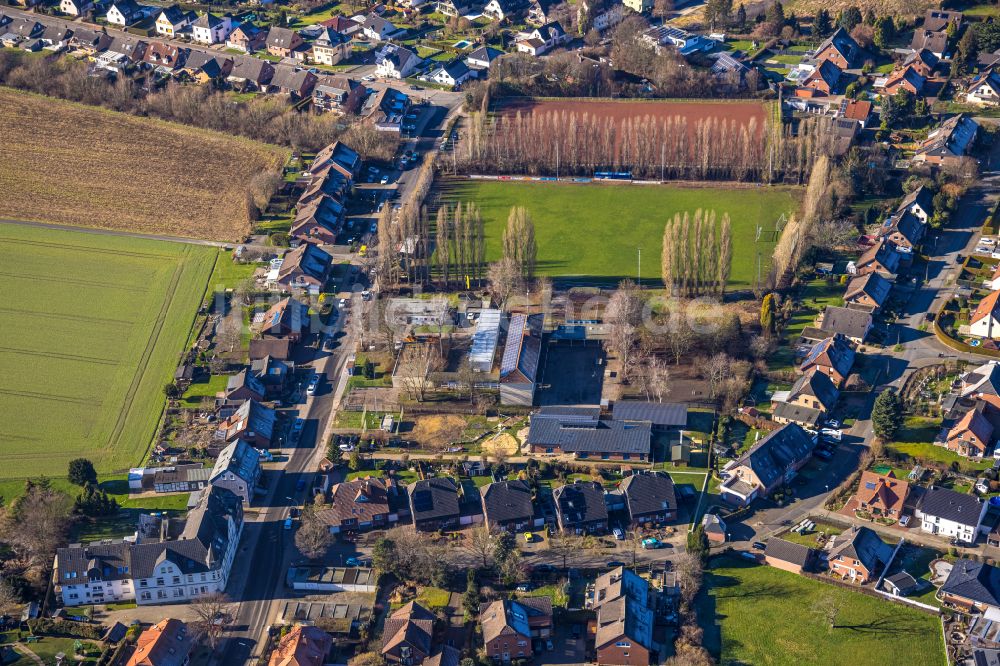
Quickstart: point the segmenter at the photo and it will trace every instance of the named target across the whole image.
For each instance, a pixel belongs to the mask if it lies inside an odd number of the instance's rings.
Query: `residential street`
[[[1000,197],[1000,146],[995,146],[983,165],[984,172],[976,186],[969,189],[950,225],[939,233],[930,250],[927,265],[927,281],[917,286],[907,302],[903,314],[891,328],[881,353],[868,352],[876,364],[884,363],[877,389],[870,394],[864,413],[869,414],[876,395],[887,387],[899,389],[917,368],[957,359],[981,363],[985,357],[959,353],[938,341],[931,330],[921,331],[918,327],[928,323],[926,313],[936,313],[946,299],[951,297],[951,288],[960,269],[960,257],[966,257],[976,245],[979,229],[988,211]],[[760,541],[797,523],[809,515],[823,515],[827,512],[822,508],[830,491],[856,469],[859,456],[870,444],[873,434],[870,418],[860,418],[846,433],[822,486],[800,488],[794,501],[783,507],[765,506],[756,510],[744,520],[729,526],[735,548],[748,548],[753,541]],[[924,539],[939,546],[947,546],[947,541],[909,531],[907,538],[918,542]],[[897,352],[892,350],[898,340],[903,349]],[[848,520],[845,516],[837,514],[838,520]],[[1000,556],[1000,551],[989,556]],[[898,536],[898,531],[888,530]]]

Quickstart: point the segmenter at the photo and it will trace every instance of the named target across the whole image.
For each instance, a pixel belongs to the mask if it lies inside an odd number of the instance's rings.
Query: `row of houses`
[[[335,484],[330,490],[330,503],[317,513],[333,533],[360,532],[389,527],[408,515],[417,531],[438,531],[481,522],[491,529],[518,532],[544,526],[550,510],[557,528],[569,533],[603,534],[609,530],[609,512],[622,511],[634,526],[662,525],[676,519],[677,501],[672,481],[667,474],[659,472],[637,472],[625,478],[615,491],[606,491],[601,484],[594,482],[576,482],[553,489],[551,505],[544,503],[527,482],[521,480],[499,481],[485,485],[476,492],[450,477],[435,477],[417,481],[404,488],[398,486],[393,479],[361,478]]]

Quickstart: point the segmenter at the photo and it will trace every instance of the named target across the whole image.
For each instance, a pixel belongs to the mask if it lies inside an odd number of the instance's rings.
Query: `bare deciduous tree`
[[[218,645],[223,632],[235,621],[233,605],[225,594],[216,592],[197,598],[189,604],[197,620],[191,624],[198,635],[214,650]]]
[[[682,599],[688,604],[692,604],[699,591],[702,583],[703,575],[703,569],[702,564],[698,557],[690,553],[686,552],[678,557],[675,562],[675,569],[677,574],[678,582],[680,586]]]
[[[465,540],[464,545],[467,550],[479,559],[481,566],[485,569],[491,566],[493,560],[494,544],[494,531],[484,525],[472,529]]]
[[[294,541],[299,551],[308,558],[315,560],[324,556],[334,540],[327,524],[317,515],[314,505],[307,505],[302,512],[300,525],[295,534]]]

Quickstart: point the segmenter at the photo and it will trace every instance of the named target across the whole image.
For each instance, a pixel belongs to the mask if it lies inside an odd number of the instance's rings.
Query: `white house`
[[[422,61],[413,51],[395,44],[386,44],[379,52],[376,57],[376,77],[402,79],[411,75],[417,68]]]
[[[374,41],[386,41],[399,30],[390,22],[374,14],[369,14],[362,17],[354,19],[361,23],[363,35],[368,39]]]
[[[61,13],[73,16],[80,16],[93,8],[94,4],[92,0],[61,0],[59,7]]]
[[[192,23],[192,37],[195,42],[208,45],[224,43],[232,28],[231,18],[227,16],[220,17],[210,13],[205,13]]]
[[[479,69],[489,69],[492,63],[505,54],[501,51],[488,46],[482,46],[469,53],[466,59],[466,63],[469,67]]]
[[[974,543],[987,509],[987,504],[974,496],[960,493],[944,488],[932,487],[925,492],[916,509],[915,516],[921,523],[921,530],[928,533],[956,539],[968,543]]]
[[[439,84],[448,86],[453,88],[460,85],[467,80],[475,76],[474,72],[470,69],[464,61],[460,60],[454,60],[437,68],[429,75],[430,79]]]
[[[999,265],[993,273],[990,279],[984,281],[983,285],[992,291],[1000,290],[1000,267]]]
[[[149,8],[138,5],[134,0],[117,0],[110,7],[105,17],[108,24],[117,25],[123,27],[130,25],[144,18]]]
[[[982,299],[970,318],[969,334],[976,337],[992,339],[1000,339],[1000,305],[997,300],[1000,296],[1000,291],[994,291]]]
[[[219,488],[203,493],[198,505],[190,511],[180,538],[174,541],[160,541],[139,536],[134,540],[57,549],[54,565],[56,588],[65,606],[130,601],[143,605],[185,602],[225,590],[243,526],[242,502],[232,492]]]
[[[991,67],[986,70],[975,77],[966,92],[966,101],[969,103],[983,106],[1000,104],[1000,75]]]
[[[173,5],[161,11],[155,23],[155,27],[157,34],[170,38],[176,37],[179,32],[191,25],[194,19],[192,13],[183,11],[177,5]]]
[[[625,16],[625,6],[622,4],[614,4],[593,17],[592,26],[600,32],[604,32],[616,26],[624,20]]]
[[[518,52],[527,53],[534,56],[539,56],[558,46],[568,42],[569,38],[558,22],[552,22],[529,31],[518,33],[516,43]]]

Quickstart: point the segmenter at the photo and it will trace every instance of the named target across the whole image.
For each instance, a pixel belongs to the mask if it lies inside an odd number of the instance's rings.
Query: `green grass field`
[[[714,560],[712,569],[705,574],[705,593],[698,600],[699,621],[705,629],[705,646],[721,657],[719,663],[782,666],[824,665],[879,666],[890,663],[912,666],[940,666],[946,663],[939,619],[929,614],[770,567],[756,565],[736,558],[722,557]],[[814,609],[827,599],[832,599],[838,610],[832,629],[826,619]]]
[[[0,352],[4,371],[0,380],[0,448],[3,452],[0,480],[40,475],[65,476],[68,461],[80,455],[91,459],[102,474],[140,463],[153,438],[164,403],[163,386],[171,379],[215,260],[215,249],[189,245],[4,224],[0,224],[0,237],[10,252],[0,278],[0,305],[6,325]]]
[[[478,203],[486,223],[488,261],[496,260],[501,254],[502,235],[512,206],[525,206],[534,221],[538,250],[538,273],[554,277],[576,276],[611,281],[636,275],[638,262],[637,249],[642,248],[642,278],[659,281],[661,277],[660,262],[664,225],[676,212],[695,212],[698,208],[716,210],[718,220],[727,212],[732,220],[733,259],[730,286],[751,287],[757,270],[757,252],[761,254],[761,275],[766,277],[776,236],[775,225],[781,215],[791,213],[797,205],[799,194],[793,188],[697,188],[693,187],[479,181],[450,181],[443,185],[442,194],[446,200]],[[762,241],[755,243],[757,224],[763,226]]]

